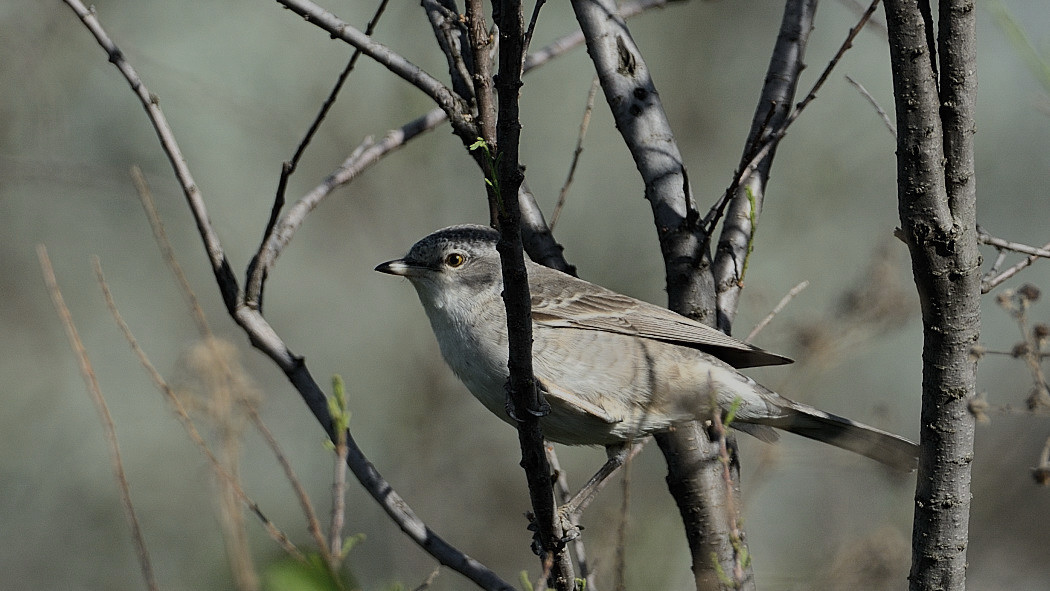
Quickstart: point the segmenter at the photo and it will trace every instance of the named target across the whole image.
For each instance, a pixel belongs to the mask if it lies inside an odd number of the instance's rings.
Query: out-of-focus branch
[[[71,314],[65,303],[45,245],[36,247],[45,282],[57,313],[64,327],[72,349],[79,363],[80,371],[96,409],[99,413],[109,450],[113,469],[120,493],[121,505],[129,524],[139,563],[146,586],[152,591],[159,590],[149,554],[131,497],[130,488],[124,469],[120,450],[115,431],[115,426],[86,350],[80,338]]]

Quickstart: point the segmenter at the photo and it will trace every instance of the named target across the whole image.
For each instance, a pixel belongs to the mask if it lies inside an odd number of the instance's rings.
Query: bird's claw
[[[508,417],[517,422],[523,422],[523,419],[519,416],[510,393],[510,384],[509,379],[504,385],[505,396],[506,400],[505,405],[505,411]],[[527,408],[523,409],[533,418],[541,418],[547,415],[551,412],[550,404],[540,395],[538,408]],[[537,385],[538,391],[543,392],[542,386]]]
[[[584,527],[574,523],[570,513],[565,507],[560,507],[557,511],[556,517],[561,525],[562,535],[556,542],[556,546],[560,548],[581,537]],[[531,511],[526,513],[529,523],[527,529],[533,533],[533,538],[531,544],[531,549],[536,555],[541,557],[545,555],[544,548],[539,533],[539,528],[536,522],[534,514]]]

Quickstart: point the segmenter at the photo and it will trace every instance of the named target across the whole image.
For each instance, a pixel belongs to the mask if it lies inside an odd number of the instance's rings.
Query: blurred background
[[[137,362],[106,308],[90,262],[97,255],[121,312],[159,371],[190,398],[201,383],[197,329],[155,243],[128,173],[133,164],[143,168],[174,246],[215,332],[234,345],[261,412],[326,520],[333,468],[321,431],[279,369],[254,350],[226,314],[186,205],[140,104],[72,11],[57,1],[0,5],[0,285],[6,304],[0,308],[0,589],[138,589],[143,587],[101,427],[42,279],[34,247],[45,244],[114,418],[135,505],[162,589],[232,589],[213,473]],[[336,373],[347,380],[354,435],[368,457],[424,520],[447,540],[515,583],[522,569],[539,577],[523,515],[529,504],[514,432],[486,412],[446,369],[410,284],[372,271],[375,264],[401,255],[418,238],[446,224],[486,221],[483,185],[475,166],[446,125],[405,147],[332,196],[312,214],[270,275],[266,317],[323,385]],[[896,240],[895,142],[878,115],[843,75],[862,83],[892,117],[891,83],[881,10],[779,147],[734,332],[744,336],[794,285],[811,282],[755,341],[799,362],[750,374],[788,396],[916,439],[921,371],[921,330],[905,245]],[[229,0],[219,9],[184,0],[96,2],[101,21],[161,102],[195,176],[235,271],[241,276],[263,232],[279,176],[351,51],[275,3]],[[745,524],[759,589],[900,589],[906,587],[914,477],[895,477],[870,461],[787,434],[773,447],[740,435]],[[702,212],[728,187],[751,120],[781,17],[782,3],[762,0],[745,3],[693,1],[650,12],[631,22],[675,129]],[[1050,422],[1023,411],[1032,381],[1022,360],[990,355],[981,362],[979,383],[993,409],[977,433],[968,577],[976,590],[1045,587],[1050,492],[1029,475],[1050,433]],[[1050,97],[1016,36],[983,4],[979,19],[980,88],[977,145],[980,222],[993,235],[1037,246],[1049,241]],[[582,277],[640,298],[664,304],[662,265],[640,179],[599,97],[576,178],[555,233]],[[549,217],[567,172],[593,73],[582,47],[528,76],[522,92],[522,155],[528,182]],[[288,187],[291,200],[311,189],[368,135],[378,136],[432,108],[420,92],[363,58]],[[691,584],[687,547],[658,450],[650,445],[631,465],[626,581],[630,589],[689,589]],[[348,491],[347,533],[366,535],[348,555],[348,566],[363,589],[414,588],[432,572],[436,563],[407,539],[353,480]],[[256,431],[244,427],[239,471],[246,490],[295,543],[310,547],[304,517],[286,479]],[[418,3],[394,3],[379,24],[375,37],[444,80],[445,67]],[[820,6],[799,94],[804,95],[858,18],[858,8],[845,0]],[[585,540],[604,587],[611,586],[621,494],[614,485],[584,514]],[[1050,265],[1044,260],[986,297],[981,341],[990,349],[1009,351],[1021,336],[1016,321],[996,305],[995,293],[1027,283],[1050,289]],[[1005,0],[1004,5],[1044,57],[1050,59],[1050,10],[1042,0]],[[537,49],[575,27],[567,2],[544,6],[533,45]],[[283,553],[249,515],[248,540],[257,569],[268,574]],[[604,461],[600,449],[558,449],[575,487]],[[332,0],[325,7],[363,29],[374,4]],[[432,589],[470,589],[461,575],[443,569]],[[1050,303],[1033,302],[1028,322],[1050,322]],[[202,419],[201,428],[213,441],[221,430]]]

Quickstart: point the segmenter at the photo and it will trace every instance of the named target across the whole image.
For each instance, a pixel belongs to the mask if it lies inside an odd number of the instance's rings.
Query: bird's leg
[[[606,462],[588,482],[567,502],[559,507],[559,512],[564,520],[570,523],[574,521],[591,502],[604,486],[608,478],[618,471],[628,459],[639,453],[644,445],[644,441],[634,444],[625,443],[606,446],[608,458]]]

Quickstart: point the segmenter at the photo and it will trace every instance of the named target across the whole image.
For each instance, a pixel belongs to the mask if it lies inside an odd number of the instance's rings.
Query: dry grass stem
[[[260,508],[243,489],[235,477],[229,473],[212,451],[197,429],[182,403],[172,388],[158,371],[141,348],[133,334],[119,312],[102,271],[100,263],[96,257],[93,262],[98,280],[108,308],[116,323],[135,354],[155,385],[171,405],[181,423],[192,441],[205,456],[218,476],[228,484],[237,496],[261,521],[271,538],[283,547],[288,554],[305,563],[305,557],[279,528],[263,514]]]
[[[130,527],[143,577],[149,590],[155,590],[159,588],[157,584],[149,554],[131,498],[129,484],[124,469],[119,446],[115,431],[115,426],[92,366],[68,308],[65,304],[49,257],[45,246],[41,244],[36,247],[45,282],[57,313],[64,327],[74,353],[78,360],[80,371],[96,409],[99,413],[106,440],[109,447],[112,466],[120,493],[121,504]]]

